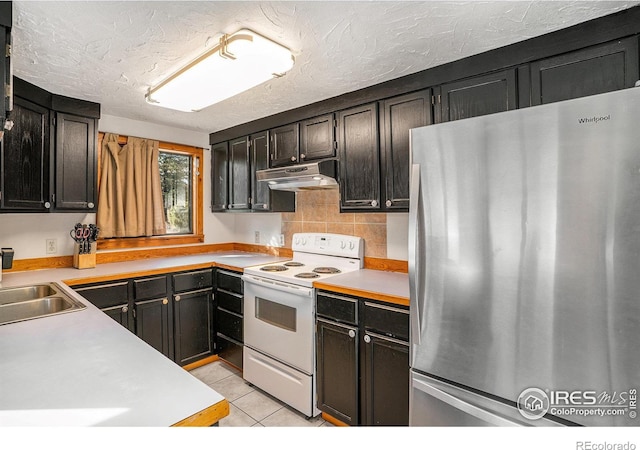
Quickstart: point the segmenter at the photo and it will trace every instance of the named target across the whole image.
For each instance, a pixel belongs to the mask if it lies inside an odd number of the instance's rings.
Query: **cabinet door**
[[[302,162],[334,157],[335,155],[335,122],[334,113],[321,116],[300,122],[300,162]]]
[[[298,156],[299,154],[299,125],[296,123],[270,130],[270,166],[274,167],[290,165],[299,162]]]
[[[380,139],[383,177],[384,181],[384,208],[388,210],[401,210],[408,211],[409,206],[410,142],[410,129],[433,124],[431,105],[431,89],[422,91],[386,100],[382,102]]]
[[[61,210],[96,211],[96,177],[97,165],[96,142],[96,119],[61,113],[56,113],[56,158],[55,208]]]
[[[322,319],[317,319],[317,393],[318,408],[336,418],[349,425],[358,425],[358,380],[359,376],[358,363],[359,354],[358,349],[358,332],[357,328],[326,321]]]
[[[269,169],[269,133],[267,131],[250,136],[251,148],[251,165],[252,182],[251,209],[261,211],[268,210],[270,206],[270,190],[266,182],[258,183],[256,179],[256,170]]]
[[[19,97],[15,97],[14,108],[9,118],[14,122],[13,129],[5,132],[0,153],[1,184],[0,188],[1,206],[3,210],[28,210],[45,212],[50,206],[49,202],[50,160],[49,125],[49,110]]]
[[[115,306],[101,309],[102,313],[103,312],[121,325],[127,329],[131,329],[129,319],[129,309],[127,304],[124,304]]]
[[[0,134],[4,128],[4,122],[12,108],[12,101],[11,88],[12,81],[10,53],[5,51],[5,55],[0,55],[0,118]],[[11,45],[11,24],[12,20],[11,15],[12,10],[10,2],[8,8],[6,2],[0,2],[0,16],[7,20],[6,24],[0,24],[0,48],[6,48]]]
[[[226,210],[228,207],[228,188],[229,184],[228,165],[228,144],[226,142],[213,146],[211,150],[212,153],[211,174],[212,201],[211,208],[213,212]]]
[[[406,342],[370,333],[364,333],[364,363],[362,387],[363,425],[398,426],[402,425],[407,426],[409,419],[409,346]]]
[[[436,109],[437,113],[436,121],[441,122],[451,121],[510,110],[517,108],[517,102],[516,69],[510,69],[502,71],[445,84],[440,87],[440,108]]]
[[[174,327],[175,361],[182,366],[201,359],[214,353],[213,324],[213,305],[211,288],[174,295]]]
[[[632,87],[639,76],[638,51],[638,36],[617,41],[603,44],[531,63],[531,105],[543,104],[607,92]]]
[[[135,326],[135,332],[137,336],[170,359],[173,359],[172,336],[172,319],[171,308],[167,297],[141,301],[136,301],[134,306]]]
[[[229,209],[250,209],[250,168],[249,137],[244,137],[229,142],[229,181],[228,185],[229,193]]]
[[[380,208],[380,176],[378,134],[378,121],[377,104],[370,104],[338,112],[338,140],[341,205],[341,210],[375,210]]]

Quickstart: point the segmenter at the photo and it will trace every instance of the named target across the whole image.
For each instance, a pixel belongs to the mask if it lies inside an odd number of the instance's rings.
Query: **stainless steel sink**
[[[58,292],[49,284],[41,284],[39,285],[35,285],[16,287],[0,289],[0,305],[3,305],[7,303],[12,303],[31,300],[48,297],[56,294]]]
[[[0,325],[27,320],[40,318],[68,312],[77,311],[86,308],[86,306],[65,294],[59,286],[55,283],[42,284],[0,289]]]

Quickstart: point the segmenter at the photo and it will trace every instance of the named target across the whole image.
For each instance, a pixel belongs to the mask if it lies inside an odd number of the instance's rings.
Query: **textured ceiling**
[[[640,2],[578,1],[478,1],[457,2],[439,1],[296,1],[274,2],[226,1],[86,1],[19,1],[14,1],[14,74],[52,92],[97,102],[102,105],[102,113],[209,133],[355,90],[622,10]],[[221,33],[231,33],[241,28],[250,28],[290,48],[296,57],[295,66],[286,76],[270,81],[237,96],[195,113],[177,112],[146,104],[144,94],[149,87],[216,43]]]

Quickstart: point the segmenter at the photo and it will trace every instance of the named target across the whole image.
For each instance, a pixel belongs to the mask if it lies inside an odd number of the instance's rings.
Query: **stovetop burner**
[[[261,271],[270,272],[280,272],[288,270],[288,268],[284,266],[280,265],[273,265],[269,266],[265,266],[260,268]]]
[[[318,267],[313,269],[313,273],[314,272],[318,274],[335,274],[340,273],[342,272],[338,269],[333,267]]]
[[[295,275],[294,276],[298,278],[302,278],[306,279],[317,278],[321,276],[316,273],[310,272],[303,272]]]
[[[299,262],[293,261],[289,261],[291,262],[284,263],[284,266],[291,267],[300,267],[304,266],[304,264]]]

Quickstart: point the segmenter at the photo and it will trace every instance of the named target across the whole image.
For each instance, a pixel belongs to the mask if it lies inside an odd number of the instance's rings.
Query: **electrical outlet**
[[[284,234],[280,234],[279,237],[279,246],[284,248],[285,242]]]
[[[57,239],[46,239],[46,254],[56,254],[57,252]]]
[[[260,242],[260,231],[254,231],[254,242],[257,244],[261,243]]]

